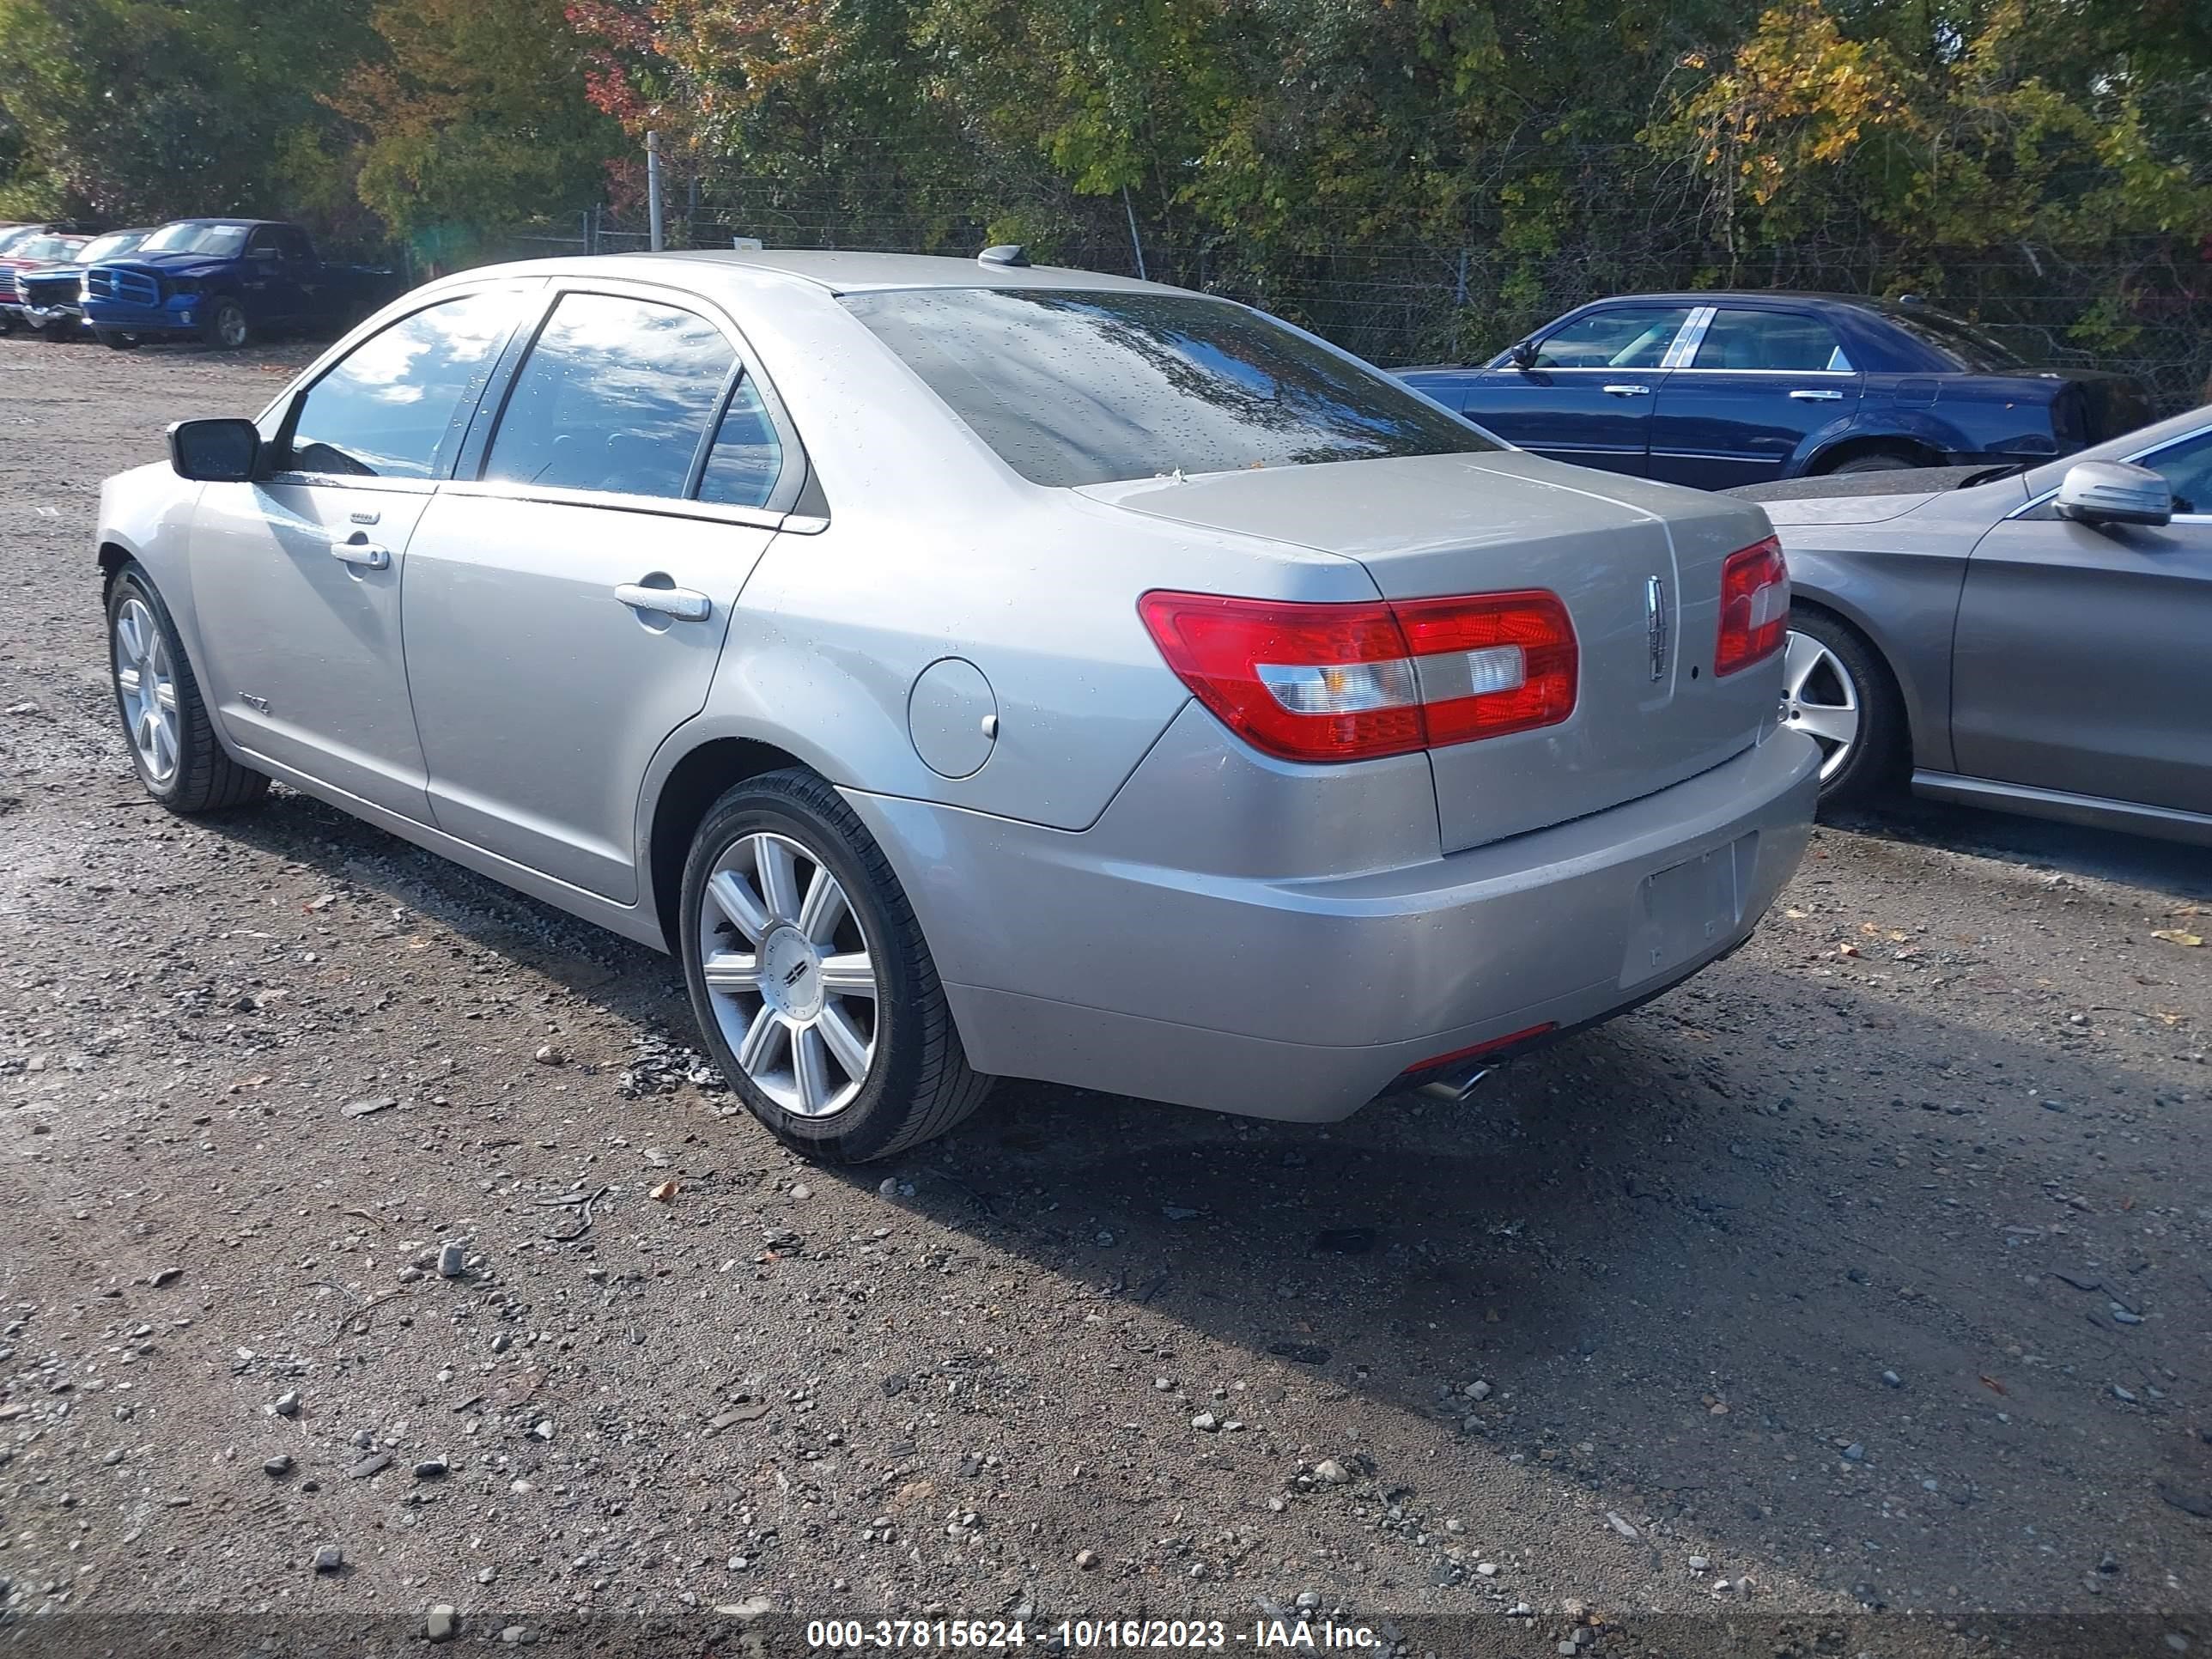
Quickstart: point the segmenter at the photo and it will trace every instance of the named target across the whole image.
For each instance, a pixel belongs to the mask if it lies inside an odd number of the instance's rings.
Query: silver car
[[[794,1147],[848,1162],[888,1154],[949,1128],[1006,1074],[1285,1120],[1331,1121],[1399,1086],[1467,1087],[1482,1065],[1652,997],[1739,945],[1801,858],[1817,789],[1815,745],[1778,726],[1787,573],[1758,507],[1529,458],[1315,337],[1234,303],[1152,284],[1029,266],[1015,249],[976,261],[832,253],[635,255],[484,270],[419,289],[334,346],[254,421],[190,421],[171,429],[171,460],[107,482],[98,528],[118,706],[145,787],[180,812],[241,806],[274,779],[681,960],[707,1046],[751,1110]]]
[[[1786,665],[1787,720],[1821,744],[1824,799],[1848,804],[1904,783],[1929,797],[2212,846],[2212,408],[2203,408],[2041,466],[1896,471],[1861,478],[1808,479],[1744,489],[1772,515],[1792,569],[1795,607]]]

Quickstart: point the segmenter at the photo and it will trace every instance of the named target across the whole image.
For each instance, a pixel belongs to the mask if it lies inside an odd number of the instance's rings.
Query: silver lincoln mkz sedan
[[[242,806],[274,778],[562,908],[679,956],[708,1046],[753,1112],[793,1146],[842,1161],[884,1156],[949,1128],[1005,1073],[1271,1117],[1330,1121],[1398,1086],[1468,1087],[1481,1065],[1653,996],[1740,944],[1801,857],[1817,788],[1815,746],[1777,724],[1788,577],[1757,506],[1530,458],[1319,340],[1236,304],[1157,285],[1027,265],[1015,250],[976,261],[828,253],[635,255],[479,270],[421,288],[343,339],[254,420],[189,421],[171,429],[171,460],[107,482],[98,527],[117,698],[145,787],[181,813]]]

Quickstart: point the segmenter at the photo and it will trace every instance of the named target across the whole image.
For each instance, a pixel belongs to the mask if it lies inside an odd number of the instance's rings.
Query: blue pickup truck
[[[122,349],[154,338],[194,337],[223,348],[236,349],[273,331],[336,332],[395,294],[399,285],[391,271],[322,261],[304,229],[287,222],[228,218],[176,220],[154,232],[125,257],[94,263],[84,273],[82,305],[85,321],[101,342]]]

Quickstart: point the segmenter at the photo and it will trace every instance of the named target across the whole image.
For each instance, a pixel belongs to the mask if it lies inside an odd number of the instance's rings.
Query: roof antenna
[[[979,264],[1003,267],[1028,267],[1030,264],[1023,244],[1006,244],[987,247],[977,256]]]

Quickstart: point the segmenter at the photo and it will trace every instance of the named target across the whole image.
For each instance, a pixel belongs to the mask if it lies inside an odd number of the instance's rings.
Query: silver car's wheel
[[[744,836],[723,851],[705,885],[698,929],[701,969],[720,1030],[745,1076],[778,1106],[803,1118],[827,1118],[848,1108],[865,1085],[874,1060],[879,988],[868,938],[835,873],[819,856],[790,836],[766,831]]]
[[[1784,662],[1784,717],[1788,725],[1811,736],[1822,749],[1821,781],[1826,784],[1849,767],[1858,741],[1863,715],[1861,692],[1850,669],[1836,652],[1809,634],[1792,630],[1788,635]]]
[[[851,1164],[891,1154],[949,1130],[981,1102],[992,1079],[971,1069],[916,917],[884,854],[848,802],[820,775],[796,768],[761,774],[733,787],[709,807],[691,836],[676,918],[691,1003],[714,1061],[752,1114],[788,1145],[811,1157]]]
[[[113,656],[115,681],[128,735],[148,781],[158,788],[173,781],[180,761],[178,689],[167,643],[145,602],[132,595],[118,606],[113,621]]]
[[[156,586],[136,562],[125,562],[109,584],[106,603],[112,678],[118,714],[137,775],[150,795],[173,811],[190,814],[229,810],[259,799],[270,781],[237,762],[221,745],[182,641]]]

